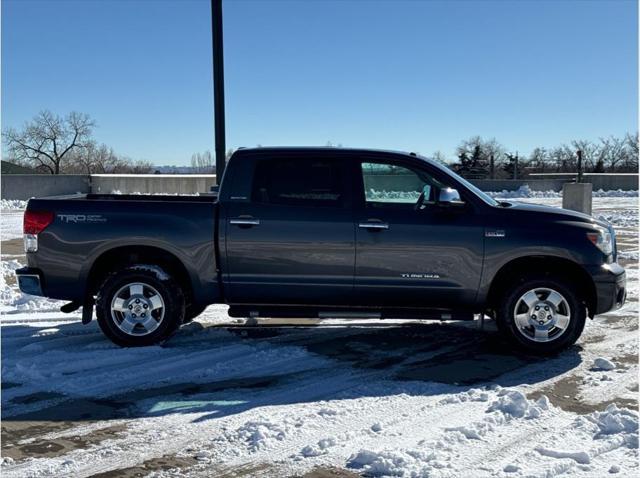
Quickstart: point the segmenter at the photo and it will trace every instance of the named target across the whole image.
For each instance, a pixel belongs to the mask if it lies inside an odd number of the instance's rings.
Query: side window
[[[424,205],[435,203],[437,192],[443,185],[424,173],[413,170],[406,167],[390,163],[384,163],[362,162],[361,166],[366,203],[368,207],[382,206],[387,205],[393,207],[413,207],[417,202],[421,194],[424,193]]]
[[[316,159],[272,159],[259,161],[255,168],[252,192],[252,201],[262,203],[289,205],[331,207],[339,207],[343,205],[344,197],[340,172],[340,165],[335,161]]]

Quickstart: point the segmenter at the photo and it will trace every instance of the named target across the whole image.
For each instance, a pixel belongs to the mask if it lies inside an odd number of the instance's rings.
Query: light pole
[[[212,36],[213,72],[214,104],[214,123],[215,145],[216,179],[216,184],[220,184],[225,167],[225,156],[226,152],[225,137],[225,115],[224,92],[224,69],[223,46],[222,2],[223,0],[211,0]]]

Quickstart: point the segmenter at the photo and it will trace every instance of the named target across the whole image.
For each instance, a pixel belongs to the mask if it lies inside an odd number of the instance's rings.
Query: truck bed
[[[33,211],[51,211],[56,218],[39,236],[39,252],[26,254],[29,267],[47,272],[42,281],[45,294],[49,297],[68,300],[82,300],[91,284],[92,268],[133,256],[140,262],[148,261],[160,255],[171,254],[176,262],[182,264],[193,294],[193,303],[208,302],[216,299],[219,294],[215,245],[216,239],[217,197],[212,195],[193,196],[157,195],[79,194],[80,195],[30,199],[27,209]]]

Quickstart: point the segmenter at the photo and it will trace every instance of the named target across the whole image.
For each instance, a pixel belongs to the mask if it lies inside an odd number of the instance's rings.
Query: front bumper
[[[626,298],[627,291],[626,286],[626,274],[624,268],[617,263],[613,263],[591,268],[590,272],[593,278],[596,289],[597,297],[597,304],[595,314],[601,314],[609,311],[618,309],[624,305]]]
[[[26,267],[15,270],[17,278],[19,289],[26,294],[40,296],[44,296],[42,284],[42,274],[38,269],[27,267]]]

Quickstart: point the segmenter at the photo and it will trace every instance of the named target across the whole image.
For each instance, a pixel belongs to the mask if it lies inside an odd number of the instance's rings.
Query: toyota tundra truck
[[[24,217],[24,241],[28,266],[16,271],[20,289],[25,293],[70,301],[61,308],[67,313],[82,307],[82,322],[89,323],[95,315],[103,334],[120,346],[144,346],[161,342],[212,304],[228,304],[231,317],[381,318],[464,320],[481,313],[495,319],[499,331],[517,348],[541,354],[553,353],[572,345],[582,333],[587,318],[621,307],[626,298],[625,270],[618,264],[614,228],[588,215],[557,208],[495,200],[441,164],[412,153],[340,148],[254,148],[238,150],[230,159],[217,195],[175,196],[90,194],[69,197],[30,199]]]

